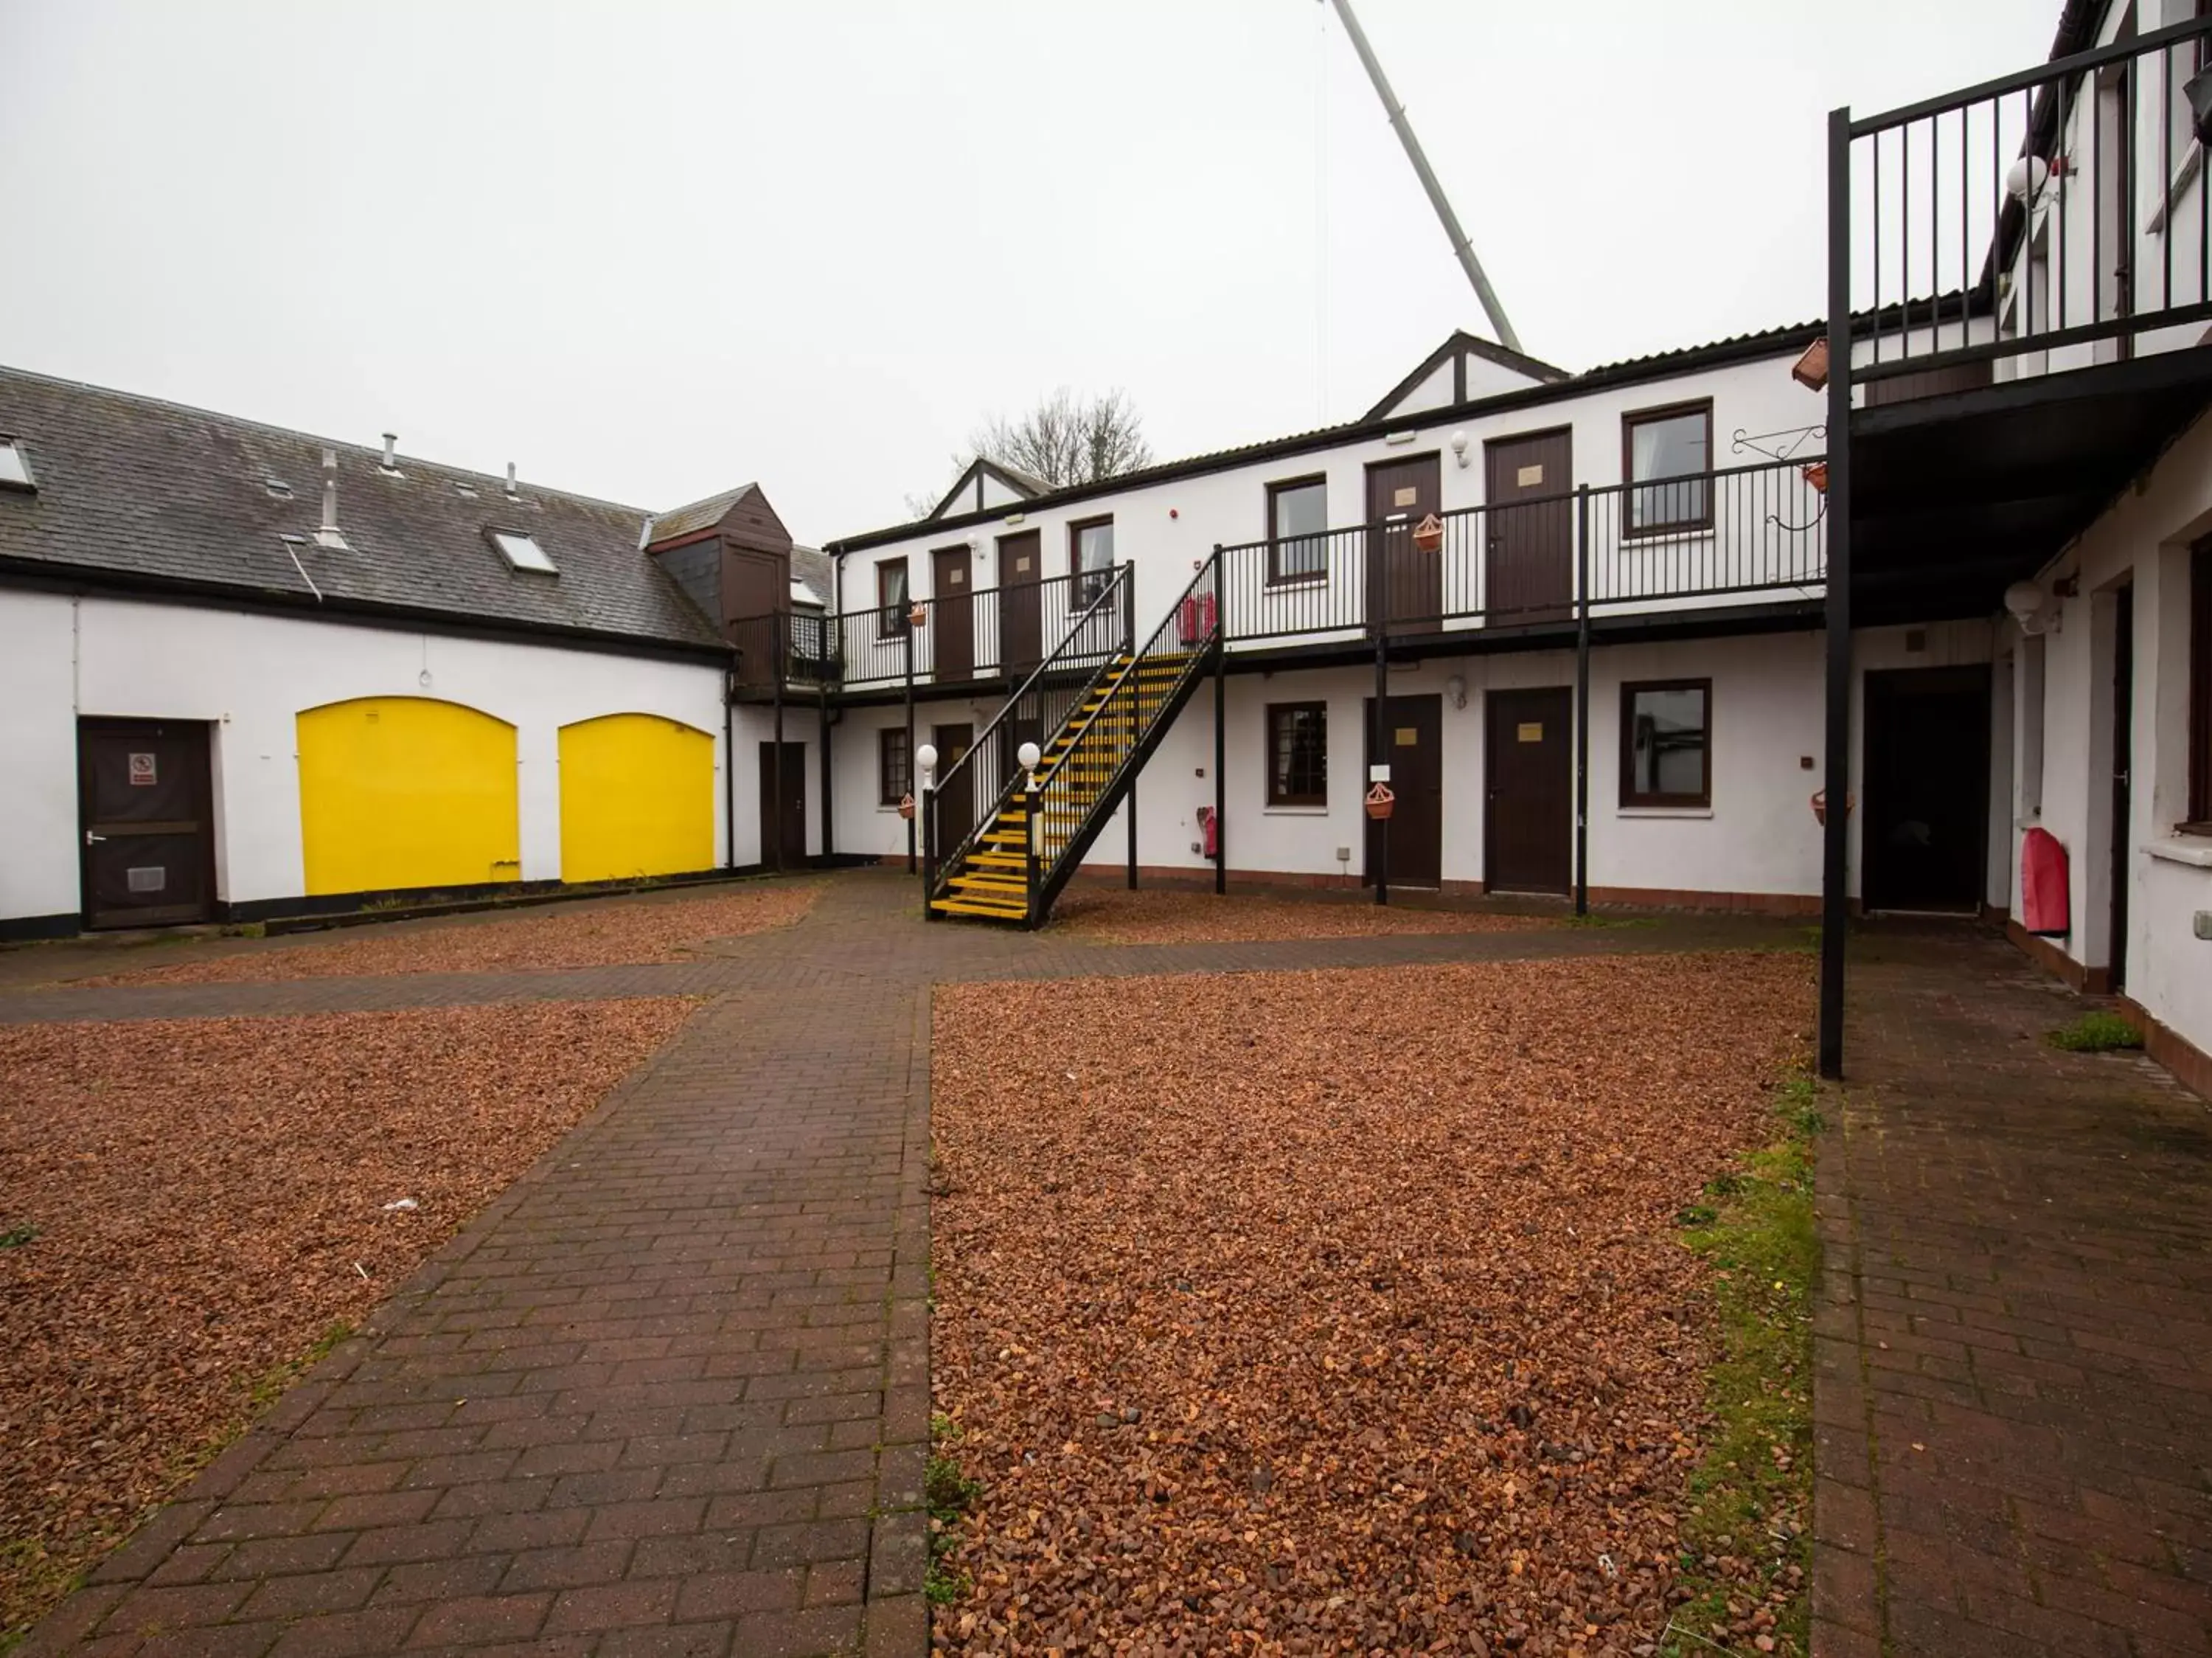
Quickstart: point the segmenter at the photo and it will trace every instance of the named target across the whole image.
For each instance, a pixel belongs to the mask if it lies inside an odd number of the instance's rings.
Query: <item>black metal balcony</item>
[[[2212,91],[2212,16],[2092,49],[1875,116],[1835,111],[1830,127],[1830,335],[1853,345],[1831,353],[1832,434],[1848,408],[1849,457],[1839,456],[1852,523],[1851,576],[1863,623],[1994,612],[2005,583],[2039,566],[2091,521],[2117,491],[2205,407],[2212,388],[2212,214],[2208,216],[2206,159],[2191,93]]]

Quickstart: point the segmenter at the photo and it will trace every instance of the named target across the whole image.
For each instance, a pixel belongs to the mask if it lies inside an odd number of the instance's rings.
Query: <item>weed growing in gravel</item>
[[[22,1224],[0,1232],[0,1249],[15,1248],[27,1245],[38,1236],[37,1228]]]
[[[2141,1033],[2124,1019],[2109,1011],[2092,1010],[2069,1025],[2052,1030],[2046,1038],[2053,1046],[2067,1051],[2094,1052],[2138,1049],[2144,1045]]]
[[[1656,917],[1611,916],[1593,912],[1563,917],[1563,924],[1569,927],[1589,929],[1637,929],[1646,930],[1656,928],[1660,923]]]
[[[1810,1298],[1820,1260],[1813,1208],[1812,1138],[1822,1124],[1811,1080],[1799,1075],[1783,1086],[1777,1110],[1784,1137],[1706,1187],[1716,1204],[1683,1210],[1686,1244],[1712,1264],[1723,1342],[1722,1357],[1708,1375],[1709,1399],[1717,1420],[1714,1442],[1691,1479],[1678,1586],[1688,1595],[1674,1613],[1661,1651],[1674,1658],[1709,1650],[1716,1641],[1748,1643],[1760,1651],[1801,1655],[1808,1650],[1812,1385]]]
[[[924,1584],[926,1597],[933,1605],[951,1605],[964,1595],[969,1587],[967,1576],[948,1567],[945,1561],[955,1545],[958,1527],[983,1490],[980,1483],[963,1475],[956,1459],[942,1449],[957,1444],[961,1433],[950,1418],[940,1413],[933,1416],[931,1424],[933,1449],[926,1466],[924,1492],[928,1515],[928,1560]]]

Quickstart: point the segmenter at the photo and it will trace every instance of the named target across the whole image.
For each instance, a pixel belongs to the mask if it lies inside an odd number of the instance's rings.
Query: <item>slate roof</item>
[[[826,605],[829,597],[835,590],[834,564],[830,556],[819,549],[793,543],[790,556],[790,570],[794,589],[793,597],[798,598],[797,588],[802,585],[811,594],[809,602]]]
[[[0,368],[0,433],[18,439],[31,459],[36,492],[0,491],[0,570],[85,577],[143,588],[202,591],[328,612],[455,619],[500,627],[658,645],[726,649],[713,625],[639,546],[644,510],[525,485],[510,498],[503,479],[400,455],[398,477],[381,470],[381,451],[26,371]],[[529,533],[556,566],[557,576],[514,570],[486,536],[493,527]],[[318,547],[325,448],[337,454],[337,521],[349,551]],[[271,492],[270,479],[289,486],[289,498]]]

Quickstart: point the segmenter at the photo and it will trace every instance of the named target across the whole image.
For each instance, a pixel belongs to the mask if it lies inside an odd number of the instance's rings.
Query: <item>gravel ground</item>
[[[549,906],[487,920],[476,916],[390,929],[373,924],[324,936],[308,942],[178,961],[74,981],[87,985],[270,981],[308,977],[544,970],[671,961],[682,958],[690,945],[793,924],[812,907],[817,886],[753,887],[674,899],[641,897],[581,907]]]
[[[1175,889],[1147,891],[1081,891],[1062,894],[1056,905],[1054,928],[1076,936],[1117,944],[1151,944],[1534,930],[1559,924],[1548,917],[1422,909],[1322,899],[1224,895]]]
[[[1736,1153],[1764,1138],[1772,1085],[1802,1051],[1811,1021],[1812,963],[1796,955],[1737,954],[1211,976],[940,988],[935,1015],[933,1384],[951,1454],[985,1489],[945,1565],[969,1586],[935,1620],[940,1650],[1625,1654],[1647,1652],[1664,1625],[1686,1477],[1709,1426],[1702,1399],[1714,1328],[1703,1265],[1680,1244],[1674,1217]],[[1049,1032],[1026,1050],[1006,1030]]]
[[[0,1026],[0,1237],[33,1236],[0,1249],[0,1639],[55,1597],[67,1573],[94,1558],[248,1413],[253,1392],[337,1325],[355,1322],[678,1028],[691,1008],[684,999],[641,999],[283,1018]]]

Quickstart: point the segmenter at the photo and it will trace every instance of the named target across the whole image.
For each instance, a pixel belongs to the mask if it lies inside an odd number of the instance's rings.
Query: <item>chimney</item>
[[[397,463],[396,450],[397,435],[388,431],[383,434],[384,451],[381,465],[383,470],[387,472],[395,472],[398,470]]]
[[[516,464],[510,460],[507,464],[505,492],[511,498],[518,497],[519,493],[516,473]]]
[[[337,457],[335,449],[326,448],[323,453],[324,481],[322,521],[314,535],[315,545],[326,549],[346,550],[347,546],[337,522]]]

